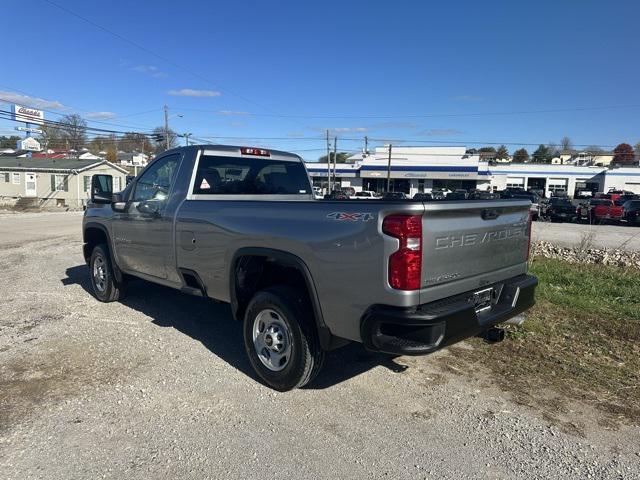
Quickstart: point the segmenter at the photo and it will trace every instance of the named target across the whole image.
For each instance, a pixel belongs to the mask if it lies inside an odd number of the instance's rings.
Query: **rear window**
[[[612,201],[608,200],[600,199],[602,200],[594,200],[590,201],[590,203],[592,206],[603,205],[610,205]]]
[[[311,194],[311,186],[302,162],[291,161],[230,157],[205,155],[200,158],[193,189],[193,194],[253,195],[259,194],[298,195]]]

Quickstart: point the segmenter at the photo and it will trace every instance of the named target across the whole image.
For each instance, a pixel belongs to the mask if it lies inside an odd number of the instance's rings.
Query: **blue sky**
[[[358,151],[366,134],[378,145],[389,138],[409,144],[465,142],[469,146],[490,142],[535,143],[557,141],[566,134],[577,144],[611,145],[640,142],[640,1],[549,1],[451,1],[255,2],[159,1],[155,2],[55,0],[59,5],[144,48],[137,47],[42,0],[3,2],[5,48],[0,76],[0,98],[34,97],[25,101],[60,114],[76,112],[106,129],[147,131],[162,124],[162,105],[169,104],[172,129],[199,137],[240,137],[215,140],[220,143],[249,143],[297,151],[310,161],[322,154],[324,129],[329,128],[339,137],[338,148]],[[14,124],[0,119],[0,134],[10,133]],[[54,113],[46,113],[48,119],[60,118]]]

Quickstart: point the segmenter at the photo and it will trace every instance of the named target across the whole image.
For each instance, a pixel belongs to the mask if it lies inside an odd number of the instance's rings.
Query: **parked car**
[[[342,190],[336,190],[324,195],[324,199],[333,200],[349,200],[350,198],[348,194]]]
[[[403,200],[408,198],[407,195],[403,192],[385,192],[383,195],[382,199],[385,200]]]
[[[593,197],[594,195],[592,191],[590,190],[579,190],[577,193],[575,198],[580,199],[589,199]]]
[[[420,201],[434,201],[433,197],[431,193],[416,193],[412,198],[413,200]]]
[[[452,192],[446,195],[446,200],[464,200],[468,199],[469,195],[468,191],[464,189],[457,189]]]
[[[578,219],[576,220],[591,223],[595,223],[595,215],[593,211],[597,205],[609,205],[612,200],[597,198],[593,198],[588,201],[580,204],[576,210]]]
[[[596,205],[592,212],[592,222],[602,223],[621,220],[623,216],[623,210],[622,203],[618,201],[607,200]]]
[[[469,191],[469,200],[488,200],[499,199],[500,195],[491,191],[483,190],[478,190],[477,189]]]
[[[627,200],[623,205],[623,209],[622,220],[631,225],[640,225],[640,200]]]
[[[376,192],[363,190],[363,191],[357,192],[350,198],[354,199],[376,199],[380,198],[377,194]]]
[[[523,195],[527,193],[527,191],[523,188],[511,187],[509,187],[500,192],[500,197],[503,198],[507,199],[514,198],[514,196],[519,195]]]
[[[600,199],[605,199],[614,201],[619,199],[622,194],[623,196],[624,192],[620,191],[610,191],[607,193],[597,193],[595,197],[595,198]]]
[[[444,188],[440,188],[436,187],[438,188],[433,188],[431,191],[432,196],[434,200],[441,200],[445,198],[451,193],[452,193],[451,190]]]
[[[624,203],[628,201],[639,200],[640,200],[640,196],[636,194],[629,193],[625,193],[625,194],[619,196],[615,201],[618,201]]]
[[[550,192],[550,197],[564,198],[568,198],[568,194],[567,194],[566,190],[562,189],[557,189],[555,190]]]
[[[545,189],[532,187],[528,189],[527,192],[532,193],[533,193],[539,197],[540,198],[544,198],[545,194],[545,191],[543,190]]]
[[[527,192],[520,194],[515,195],[511,198],[520,199],[528,199],[531,203],[530,210],[530,214],[533,220],[538,220],[540,216],[540,200],[539,196],[534,193],[528,190]]]
[[[577,213],[576,208],[568,198],[564,197],[551,197],[548,201],[540,205],[540,216],[550,221],[575,221],[577,218]]]
[[[473,202],[466,205],[401,202],[316,201],[301,157],[282,151],[219,145],[199,145],[172,149],[159,154],[122,193],[113,193],[111,175],[92,175],[91,200],[83,218],[83,252],[89,285],[98,301],[115,302],[124,296],[127,276],[136,276],[188,294],[230,303],[232,317],[243,323],[243,348],[257,376],[269,387],[283,392],[309,383],[321,369],[325,353],[353,341],[363,343],[367,350],[394,355],[424,355],[477,334],[498,341],[505,333],[494,326],[511,319],[533,306],[537,278],[527,274],[531,228],[526,201]],[[201,328],[210,329],[210,335],[222,335],[217,321],[211,321]],[[161,294],[152,301],[162,303]]]

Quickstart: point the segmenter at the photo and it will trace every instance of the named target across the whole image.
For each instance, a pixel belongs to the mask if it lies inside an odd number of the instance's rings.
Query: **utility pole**
[[[165,141],[165,150],[169,150],[169,134],[168,113],[168,107],[165,103],[164,108],[164,121]]]
[[[327,128],[326,133],[326,137],[327,159],[327,193],[328,195],[331,191],[331,177],[330,156],[330,146],[329,135],[329,131]]]
[[[386,191],[389,192],[390,190],[390,185],[391,165],[392,150],[392,146],[390,143],[388,146],[388,161],[387,178],[387,182]]]
[[[185,139],[185,145],[188,146],[189,146],[189,136],[193,135],[190,133],[184,133],[183,135]]]
[[[364,152],[363,150],[364,156],[368,154],[368,136],[365,136],[364,139]]]
[[[333,166],[333,182],[334,188],[335,190],[336,180],[336,172],[337,152],[337,136],[335,136],[334,139],[334,145]]]

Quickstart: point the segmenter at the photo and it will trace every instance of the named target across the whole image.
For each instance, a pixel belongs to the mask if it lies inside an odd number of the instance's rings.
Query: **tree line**
[[[563,137],[559,143],[540,144],[534,152],[530,154],[526,148],[521,148],[514,151],[512,157],[512,161],[516,163],[551,163],[552,159],[558,157],[563,153],[576,153],[571,140],[569,137]],[[640,160],[640,141],[633,147],[627,143],[622,143],[616,146],[613,151],[613,155],[612,164],[621,165],[637,165]],[[503,159],[508,159],[510,155],[508,148],[504,145],[497,147],[487,146],[476,149],[470,149],[466,152],[470,154],[480,153],[498,160]],[[578,151],[590,153],[593,156],[597,156],[611,153],[606,151],[597,145],[592,145]]]

